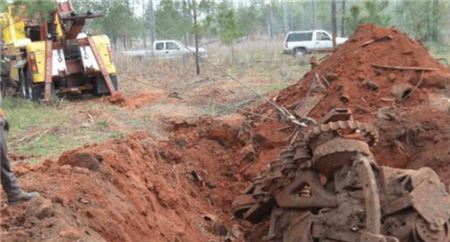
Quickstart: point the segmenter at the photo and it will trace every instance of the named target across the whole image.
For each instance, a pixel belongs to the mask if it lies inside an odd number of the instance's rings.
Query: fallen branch
[[[326,86],[325,88],[324,84],[322,84],[321,80],[318,74],[316,73],[315,72],[316,81],[325,92],[326,90]]]
[[[329,81],[325,78],[327,77],[323,76],[323,81],[324,79],[325,84],[328,88],[332,86],[330,84]]]
[[[403,70],[409,70],[426,71],[436,71],[439,69],[435,68],[417,67],[411,67],[393,66],[388,66],[372,64],[371,66],[373,67],[380,68],[388,69]]]
[[[13,141],[10,145],[12,146],[16,144],[26,140],[29,139],[30,139],[40,134],[42,134],[42,131],[37,131],[39,132],[36,132],[30,135],[26,136],[23,137],[14,142]],[[47,130],[43,132],[45,132],[45,133],[49,131]]]
[[[388,35],[386,36],[385,36],[375,39],[370,40],[360,45],[357,49],[359,49],[375,42],[381,41],[384,40],[392,40],[393,38],[392,36]]]
[[[48,129],[43,132],[36,138],[29,142],[34,142],[38,141],[46,134],[51,130]]]
[[[419,81],[415,87],[402,99],[398,102],[402,102],[411,96],[414,91],[420,86],[423,80],[424,72],[423,70],[421,73],[420,81],[419,79]]]
[[[239,170],[239,174],[242,174],[244,172],[256,162],[252,162],[248,164]]]

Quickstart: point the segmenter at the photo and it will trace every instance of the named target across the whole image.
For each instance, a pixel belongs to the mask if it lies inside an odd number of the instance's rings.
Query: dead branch
[[[408,70],[425,71],[435,71],[439,70],[436,68],[418,67],[412,67],[394,66],[388,66],[372,64],[371,66],[373,67],[380,68],[388,69],[401,70]]]
[[[359,49],[375,42],[376,42],[384,40],[392,40],[393,38],[392,36],[388,35],[386,36],[385,36],[378,38],[370,40],[360,45],[357,49]]]
[[[419,81],[415,87],[402,99],[398,102],[402,102],[411,96],[414,91],[420,86],[423,80],[424,72],[423,70],[421,73],[420,81],[419,79]]]

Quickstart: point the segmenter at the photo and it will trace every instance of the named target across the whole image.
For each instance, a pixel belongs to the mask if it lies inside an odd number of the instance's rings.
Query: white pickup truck
[[[285,44],[283,53],[292,55],[297,56],[302,56],[310,53],[316,50],[330,50],[333,48],[332,35],[327,32],[323,30],[311,30],[309,31],[297,31],[289,32],[286,36],[284,45]],[[337,45],[342,44],[349,39],[347,38],[336,37],[336,41]]]
[[[159,41],[155,41],[153,45],[153,49],[131,50],[121,52],[126,56],[132,57],[136,57],[142,59],[150,59],[154,58],[161,59],[169,59],[180,58],[187,55],[195,53],[195,47],[186,47],[178,41],[174,40],[163,40]],[[203,48],[199,48],[199,55],[203,58],[207,58],[207,51]]]

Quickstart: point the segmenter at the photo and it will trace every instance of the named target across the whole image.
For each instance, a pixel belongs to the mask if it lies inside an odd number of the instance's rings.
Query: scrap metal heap
[[[450,242],[450,196],[445,186],[434,171],[428,168],[422,168],[418,170],[405,170],[378,165],[370,149],[378,142],[378,132],[372,125],[354,121],[350,111],[346,109],[334,109],[324,117],[320,125],[296,140],[292,144],[281,151],[278,159],[274,161],[254,179],[252,184],[233,203],[234,216],[256,224],[270,220],[268,232],[261,240],[273,242],[311,242],[315,241],[332,242]]]

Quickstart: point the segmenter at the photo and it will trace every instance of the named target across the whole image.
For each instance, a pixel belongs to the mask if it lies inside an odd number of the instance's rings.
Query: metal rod
[[[366,230],[369,232],[377,235],[381,233],[381,213],[379,194],[377,185],[370,161],[367,156],[360,153],[357,153],[355,161],[356,167],[362,184],[365,203],[366,219]]]

